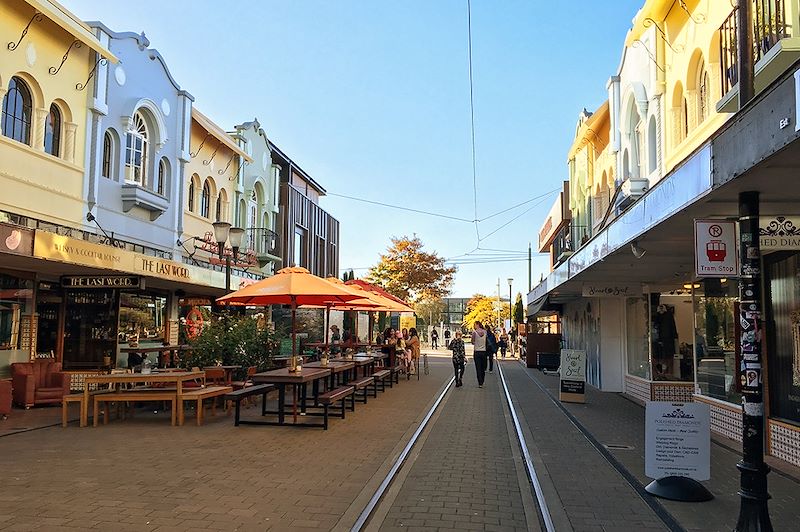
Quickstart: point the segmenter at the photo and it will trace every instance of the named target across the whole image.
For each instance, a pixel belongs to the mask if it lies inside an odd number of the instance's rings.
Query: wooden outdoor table
[[[157,345],[130,347],[120,348],[120,352],[125,354],[138,353],[144,357],[147,353],[158,353],[158,366],[164,366],[168,365],[164,361],[168,352],[169,354],[170,362],[174,362],[173,355],[180,352],[188,349],[188,346],[175,344],[177,345]]]
[[[233,372],[241,369],[243,367],[239,365],[222,365],[218,366],[208,366],[203,368],[203,370],[212,369],[223,369],[225,373],[225,384],[229,386],[233,379]]]
[[[298,387],[302,387],[301,402],[301,412],[305,412],[305,390],[308,383],[314,383],[331,375],[331,368],[311,368],[303,366],[300,372],[291,372],[286,368],[257,373],[251,377],[255,384],[274,384],[278,390],[278,408],[277,412],[278,422],[262,421],[246,421],[251,424],[278,425],[285,425],[285,389],[288,384],[293,387],[293,425],[302,426],[319,426],[314,424],[297,423],[296,400]],[[262,416],[268,414],[265,401],[262,405]]]
[[[302,367],[329,369],[331,370],[329,389],[333,389],[336,385],[336,376],[341,375],[342,380],[341,385],[346,384],[349,379],[347,377],[347,373],[355,368],[356,364],[351,360],[336,359],[329,361],[327,366],[322,365],[322,362],[317,362],[305,363]]]
[[[363,356],[357,355],[351,358],[335,358],[330,362],[351,362],[356,366],[355,376],[357,379],[357,369],[361,367],[363,372],[362,377],[365,377],[374,372],[374,366],[375,360],[371,357],[365,355]]]
[[[81,405],[80,426],[85,427],[88,423],[88,411],[90,399],[90,385],[94,384],[98,385],[109,384],[118,388],[120,384],[159,383],[175,384],[176,388],[178,414],[179,424],[183,419],[183,382],[200,379],[204,379],[204,373],[200,371],[184,371],[182,372],[163,372],[146,374],[138,373],[114,374],[86,375],[84,381],[84,397]]]

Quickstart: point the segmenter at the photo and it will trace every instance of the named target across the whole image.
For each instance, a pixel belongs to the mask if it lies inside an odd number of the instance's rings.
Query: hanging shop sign
[[[12,224],[0,223],[0,252],[29,256],[33,254],[34,231],[30,229]]]
[[[109,276],[100,275],[96,276],[63,276],[61,279],[62,286],[66,288],[77,289],[102,289],[106,288],[129,289],[145,289],[145,283],[144,278],[137,276]]]
[[[559,398],[562,402],[585,403],[586,364],[586,352],[583,350],[561,349],[560,378],[560,389]]]
[[[34,257],[99,268],[118,270],[126,265],[129,252],[113,247],[89,242],[38,230],[35,236],[33,253]]]
[[[192,277],[190,268],[186,265],[172,261],[159,259],[151,257],[141,256],[135,258],[134,266],[134,270],[150,276],[173,280],[184,281],[191,281]]]
[[[762,252],[767,252],[777,250],[800,250],[800,216],[761,216],[759,219],[759,245]]]
[[[726,277],[739,276],[739,265],[738,242],[736,236],[736,222],[727,220],[708,220],[694,219],[695,245],[695,275],[700,278],[717,277],[721,278]]]
[[[659,479],[670,476],[686,477],[701,481],[710,479],[710,414],[709,405],[701,402],[679,403],[649,401],[646,406],[645,474],[650,478]]]
[[[618,283],[583,283],[582,292],[583,297],[631,297],[640,296],[643,294],[641,285]]]

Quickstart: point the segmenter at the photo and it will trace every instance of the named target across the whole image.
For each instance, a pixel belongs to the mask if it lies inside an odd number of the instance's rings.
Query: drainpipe
[[[737,31],[736,35],[737,43],[737,54],[739,94],[738,98],[740,110],[754,97],[754,72],[753,39],[752,30],[753,26],[752,5],[752,0],[738,0],[737,19]]]

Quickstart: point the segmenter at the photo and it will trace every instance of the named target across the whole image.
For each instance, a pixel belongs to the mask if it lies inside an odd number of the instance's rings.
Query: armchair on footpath
[[[11,412],[12,400],[12,387],[11,380],[4,379],[0,381],[0,419],[5,420]]]
[[[11,365],[12,373],[13,399],[15,403],[26,408],[41,404],[61,404],[64,396],[70,394],[70,382],[68,376],[61,371],[61,364],[50,358],[39,359],[29,362],[15,363]]]

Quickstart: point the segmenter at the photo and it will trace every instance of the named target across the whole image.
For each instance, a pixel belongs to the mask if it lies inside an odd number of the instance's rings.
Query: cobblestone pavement
[[[501,398],[498,372],[487,373],[484,389],[477,388],[473,362],[467,365],[463,387],[452,389],[421,448],[382,524],[381,530],[530,530],[538,527],[538,523],[527,524],[522,494],[518,481],[512,450],[514,443],[509,439]]]
[[[0,529],[5,530],[255,530],[330,530],[374,477],[384,478],[386,465],[395,458],[453,370],[448,358],[431,357],[431,374],[396,386],[349,413],[346,420],[333,419],[329,430],[258,426],[233,427],[232,415],[206,416],[206,425],[197,428],[189,419],[184,427],[170,427],[168,417],[140,411],[133,420],[113,421],[107,426],[81,429],[74,423],[66,428],[54,427],[0,437]],[[257,416],[257,407],[243,411],[245,416]]]
[[[667,530],[662,521],[615,469],[595,450],[584,436],[533,382],[525,374],[525,369],[518,361],[502,362],[509,389],[522,424],[527,431],[526,440],[545,494],[545,498],[557,531],[577,531],[634,532],[650,530]]]
[[[644,486],[651,481],[644,473],[644,408],[619,394],[601,392],[587,385],[587,402],[583,404],[564,404],[568,411],[601,443],[632,446],[632,450],[610,450],[611,454]],[[685,529],[695,531],[728,531],[734,529],[739,511],[739,472],[734,465],[741,459],[741,454],[720,445],[711,443],[711,480],[702,483],[716,496],[712,501],[701,503],[684,503],[659,499],[658,501]],[[770,495],[769,509],[772,522],[775,530],[797,530],[800,526],[800,483],[789,475],[774,471],[768,477]],[[517,372],[526,372],[557,398],[558,377],[546,376],[537,370],[518,368]],[[543,403],[551,402],[539,391]],[[525,385],[523,379],[515,379],[521,385]],[[528,379],[528,386],[538,387]]]

